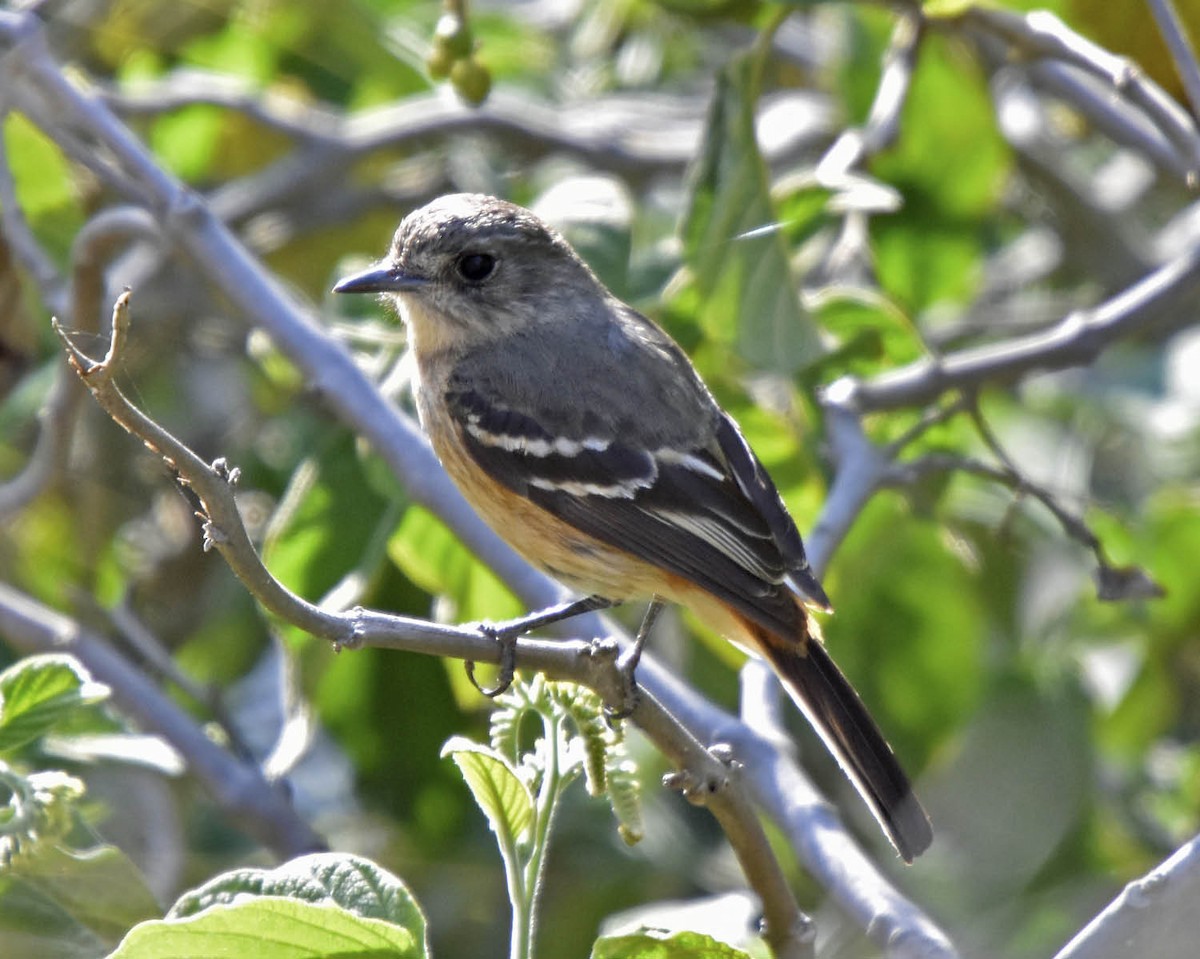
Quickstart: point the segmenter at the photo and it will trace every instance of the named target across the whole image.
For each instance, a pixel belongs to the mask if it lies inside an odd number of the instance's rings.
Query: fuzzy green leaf
[[[507,759],[489,747],[471,741],[463,737],[452,737],[444,747],[441,755],[451,757],[458,766],[476,801],[487,817],[493,830],[501,837],[506,836],[515,841],[529,828],[533,821],[534,799]]]
[[[231,871],[182,896],[171,909],[168,919],[183,919],[216,905],[226,905],[241,901],[247,896],[266,897],[278,896],[302,901],[315,905],[336,906],[363,918],[384,920],[407,929],[419,943],[426,943],[425,918],[411,893],[399,879],[366,858],[340,853],[319,853],[300,857],[271,870],[248,868]]]
[[[135,927],[108,959],[221,959],[252,954],[257,959],[368,959],[424,959],[427,953],[412,931],[384,920],[367,918],[334,905],[320,905],[288,898],[262,897],[214,907],[188,918],[145,922]]]

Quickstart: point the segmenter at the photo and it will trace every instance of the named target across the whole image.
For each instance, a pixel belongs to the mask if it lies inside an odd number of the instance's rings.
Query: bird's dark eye
[[[457,272],[464,279],[473,283],[483,282],[494,270],[496,265],[496,259],[489,254],[469,252],[461,254],[456,263]]]

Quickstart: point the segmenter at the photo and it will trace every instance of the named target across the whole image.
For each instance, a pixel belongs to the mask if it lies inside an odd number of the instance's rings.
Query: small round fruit
[[[457,92],[464,100],[473,105],[479,105],[487,98],[491,87],[491,77],[488,69],[472,57],[456,61],[450,72],[450,81]]]

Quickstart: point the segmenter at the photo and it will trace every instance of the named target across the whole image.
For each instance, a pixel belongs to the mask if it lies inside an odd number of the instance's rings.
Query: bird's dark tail
[[[815,635],[784,641],[757,624],[745,621],[746,628],[756,637],[759,650],[767,658],[791,696],[856,787],[902,857],[909,864],[929,846],[933,837],[931,825],[894,753],[854,689],[829,656],[820,640]],[[806,629],[811,628],[811,620],[804,614]]]

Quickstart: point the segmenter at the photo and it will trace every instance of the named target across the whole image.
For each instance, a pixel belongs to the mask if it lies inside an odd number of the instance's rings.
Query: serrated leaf
[[[720,74],[708,116],[700,156],[691,173],[689,203],[682,230],[685,258],[697,288],[699,320],[712,337],[736,344],[737,351],[756,367],[790,374],[819,358],[822,351],[816,327],[801,306],[778,221],[770,200],[768,174],[756,142],[754,109],[756,101],[753,58],[746,54],[734,58]]]
[[[748,953],[701,933],[690,932],[670,933],[659,930],[646,930],[630,935],[601,938],[594,944],[590,959],[751,959]]]
[[[504,756],[488,747],[462,737],[453,737],[443,746],[442,755],[451,757],[458,766],[476,801],[487,817],[492,828],[499,836],[517,840],[532,825],[534,806],[533,796]]]
[[[419,905],[400,879],[368,859],[343,853],[317,853],[296,858],[272,870],[249,868],[231,871],[180,897],[168,914],[168,920],[187,918],[213,906],[240,902],[248,896],[285,898],[299,900],[315,905],[336,906],[364,918],[383,920],[407,929],[423,947],[426,941],[426,922]]]
[[[366,959],[425,959],[426,951],[410,930],[379,919],[367,918],[331,904],[318,904],[277,897],[262,897],[227,905],[217,905],[189,918],[149,921],[134,927],[108,959],[225,959],[229,957],[253,955],[257,959]]]
[[[76,710],[100,701],[109,695],[108,687],[93,681],[84,667],[72,657],[59,654],[47,654],[23,658],[0,674],[0,754],[5,754],[47,733]]]

